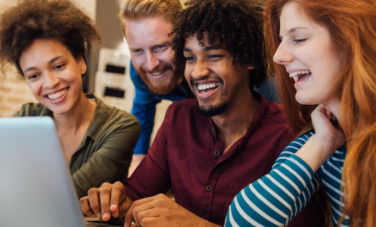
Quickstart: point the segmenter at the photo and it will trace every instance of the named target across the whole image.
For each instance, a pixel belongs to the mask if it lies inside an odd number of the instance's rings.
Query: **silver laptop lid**
[[[33,227],[84,227],[85,225],[71,179],[61,148],[53,120],[48,117],[25,117],[23,118],[0,118],[0,226],[9,227],[20,227],[24,226]]]

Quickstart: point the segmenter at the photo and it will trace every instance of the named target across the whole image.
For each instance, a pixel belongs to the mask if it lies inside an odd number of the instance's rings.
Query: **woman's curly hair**
[[[68,48],[75,58],[83,57],[86,63],[86,55],[90,54],[91,46],[92,41],[102,42],[99,35],[91,18],[73,3],[68,0],[21,0],[16,6],[12,7],[3,13],[0,17],[0,60],[1,70],[6,65],[10,63],[15,65],[21,75],[23,75],[19,62],[19,59],[23,51],[30,47],[33,42],[38,39],[50,39],[58,41]]]
[[[193,36],[197,33],[197,38],[200,43],[206,34],[210,45],[224,45],[234,57],[233,61],[254,66],[255,68],[250,71],[250,89],[254,89],[254,86],[259,87],[267,78],[264,61],[263,44],[264,46],[262,25],[263,21],[263,11],[260,5],[249,0],[192,0],[185,5],[189,6],[181,13],[180,19],[174,29],[169,35],[174,35],[172,43],[172,47],[175,51],[175,55],[177,64],[185,65],[185,59],[183,52],[186,38]]]

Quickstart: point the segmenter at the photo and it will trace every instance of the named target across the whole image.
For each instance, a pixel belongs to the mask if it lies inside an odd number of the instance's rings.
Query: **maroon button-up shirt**
[[[230,204],[235,195],[246,186],[270,172],[272,166],[280,153],[293,139],[293,135],[287,127],[286,120],[283,115],[278,104],[267,101],[257,93],[253,94],[259,99],[260,105],[254,118],[243,137],[233,144],[224,155],[224,149],[222,141],[217,136],[216,129],[210,117],[203,116],[199,112],[196,98],[174,102],[168,109],[163,122],[147,155],[133,174],[125,183],[127,196],[134,200],[156,195],[160,193],[165,193],[172,187],[177,203],[186,209],[203,218],[219,225],[223,225]],[[295,226],[307,226],[306,218],[302,223]],[[300,217],[305,215],[303,210],[299,215]],[[299,223],[299,216],[293,222]]]

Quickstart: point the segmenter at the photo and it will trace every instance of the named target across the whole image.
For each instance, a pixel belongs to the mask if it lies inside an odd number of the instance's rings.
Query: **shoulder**
[[[294,136],[292,131],[290,130],[287,119],[283,112],[280,104],[273,102],[268,102],[265,98],[261,97],[261,99],[257,113],[254,119],[260,121],[261,128],[269,138],[277,138],[285,140],[284,145],[285,146],[293,140]],[[281,151],[283,148],[281,146]]]
[[[38,103],[26,103],[21,106],[20,110],[13,114],[14,117],[29,116],[40,116],[42,112],[42,111],[45,107],[42,104]]]
[[[266,101],[265,105],[266,105],[265,117],[277,123],[287,123],[287,120],[282,110],[282,106],[279,104],[274,102],[270,102],[265,100]]]
[[[181,122],[192,121],[194,120],[196,122],[200,119],[204,117],[204,116],[199,113],[198,108],[197,100],[195,99],[183,99],[185,100],[181,100],[173,102],[168,108],[165,115],[165,120],[166,122],[170,122],[174,127],[177,127],[183,123]]]
[[[198,113],[198,106],[197,99],[193,98],[191,99],[185,99],[173,102],[169,107],[168,110],[169,112],[173,111],[174,112],[179,111],[177,112],[186,111],[194,111]]]
[[[293,155],[303,146],[312,135],[314,135],[314,131],[312,131],[302,135],[296,139],[289,143],[287,147],[286,146],[280,155],[273,166],[273,170],[275,168]]]
[[[131,125],[140,125],[136,117],[128,112],[117,108],[113,106],[109,106],[103,103],[103,107],[107,112],[107,116],[106,124],[117,125],[115,126],[123,127]]]
[[[106,104],[99,98],[93,94],[85,94],[89,98],[96,98],[97,106],[95,112],[94,119],[91,121],[96,121],[92,124],[96,125],[94,131],[99,129],[102,131],[111,131],[120,129],[131,128],[135,130],[140,131],[140,126],[139,122],[136,117],[126,111],[117,108],[113,106],[110,106]]]
[[[315,132],[313,131],[311,131],[307,133],[302,135],[290,143],[289,146],[284,150],[290,150],[294,151],[294,153],[298,150],[306,143],[309,138],[315,134]]]

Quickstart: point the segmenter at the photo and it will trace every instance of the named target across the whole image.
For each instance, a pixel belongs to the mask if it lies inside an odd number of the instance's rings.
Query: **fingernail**
[[[116,205],[114,204],[112,204],[110,208],[111,210],[116,209]]]
[[[94,218],[97,216],[94,214],[92,214],[91,217]]]
[[[97,213],[97,217],[102,217],[102,214],[101,213]]]
[[[107,219],[108,218],[108,214],[109,213],[105,212],[103,214],[103,219]]]

